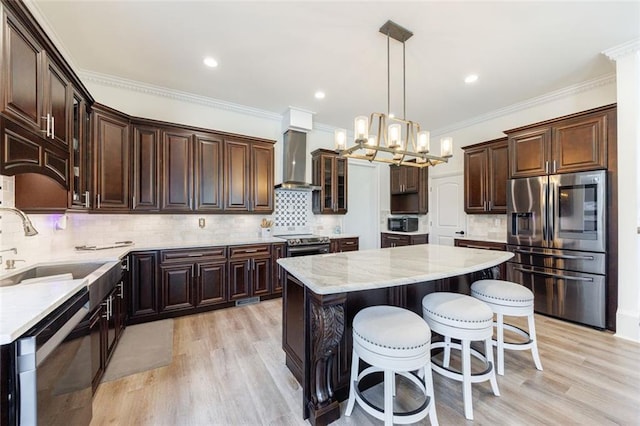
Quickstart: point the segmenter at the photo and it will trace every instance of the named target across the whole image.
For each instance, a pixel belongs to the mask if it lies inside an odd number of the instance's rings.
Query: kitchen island
[[[278,263],[284,268],[287,274],[283,295],[283,348],[286,354],[286,364],[303,387],[303,417],[315,425],[325,425],[340,417],[339,401],[345,400],[348,395],[352,337],[351,324],[356,313],[367,306],[387,304],[403,307],[422,315],[421,301],[425,295],[437,291],[451,291],[469,294],[469,285],[477,279],[496,277],[499,266],[514,255],[504,252],[426,244],[422,245],[278,259]]]

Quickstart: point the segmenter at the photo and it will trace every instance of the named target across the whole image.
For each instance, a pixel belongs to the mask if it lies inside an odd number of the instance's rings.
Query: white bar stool
[[[432,425],[438,425],[436,413],[430,362],[431,334],[429,327],[420,316],[408,310],[392,306],[372,306],[364,309],[357,313],[353,321],[353,348],[349,398],[345,414],[350,416],[356,402],[369,414],[378,419],[383,420],[385,425],[414,423],[428,416]],[[393,413],[393,398],[395,394],[395,374],[399,374],[407,378],[416,385],[426,397],[424,403],[416,409],[405,413]],[[384,372],[384,409],[382,410],[369,402],[362,394],[358,386],[360,381],[367,375],[380,371]],[[359,360],[362,360],[370,365],[359,373]]]
[[[462,382],[463,386],[463,397],[465,417],[469,420],[473,420],[473,413],[471,384],[489,380],[494,395],[500,397],[493,362],[493,349],[492,344],[493,324],[493,313],[487,305],[472,297],[457,293],[437,292],[426,295],[422,301],[424,319],[432,330],[444,337],[444,342],[437,342],[432,344],[432,349],[439,348],[444,348],[444,356],[442,365],[432,361],[432,370],[441,375]],[[450,360],[450,353],[452,348],[461,351],[462,372],[449,368]],[[483,361],[486,367],[484,371],[476,373],[471,373],[471,355]],[[485,351],[484,355],[470,346],[471,341],[484,341]],[[452,342],[452,338],[461,342]]]
[[[508,281],[487,279],[474,282],[471,287],[472,296],[486,303],[496,315],[495,324],[497,337],[493,344],[497,347],[497,369],[499,375],[504,375],[504,350],[530,350],[537,370],[543,370],[538,352],[534,316],[534,295],[529,289],[522,285]],[[504,323],[504,315],[518,317],[527,317],[528,325],[528,332],[513,325]],[[504,329],[512,331],[524,337],[526,341],[518,343],[504,341]]]

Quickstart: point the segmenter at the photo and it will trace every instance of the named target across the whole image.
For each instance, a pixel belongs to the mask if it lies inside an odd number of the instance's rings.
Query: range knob
[[[292,240],[291,241],[291,245],[295,245],[293,246],[299,245],[301,244],[301,240],[299,239],[294,239]]]

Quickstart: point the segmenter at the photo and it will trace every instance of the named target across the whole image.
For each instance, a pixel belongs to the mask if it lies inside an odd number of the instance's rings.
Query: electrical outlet
[[[205,228],[206,224],[205,226],[205,218],[199,218],[198,220],[198,224],[200,228]]]

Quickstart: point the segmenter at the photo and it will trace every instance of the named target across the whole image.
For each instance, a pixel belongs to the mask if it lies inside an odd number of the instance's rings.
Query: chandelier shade
[[[352,145],[348,146],[347,129],[335,129],[335,150],[343,157],[417,167],[426,167],[448,162],[448,158],[452,156],[453,142],[451,137],[441,138],[441,151],[439,156],[430,153],[430,131],[421,130],[419,123],[406,119],[405,43],[414,33],[389,20],[378,30],[387,36],[387,113],[374,112],[367,116],[362,115],[354,118],[354,136]],[[390,105],[390,42],[391,38],[403,44],[403,118],[397,118],[389,113]]]

